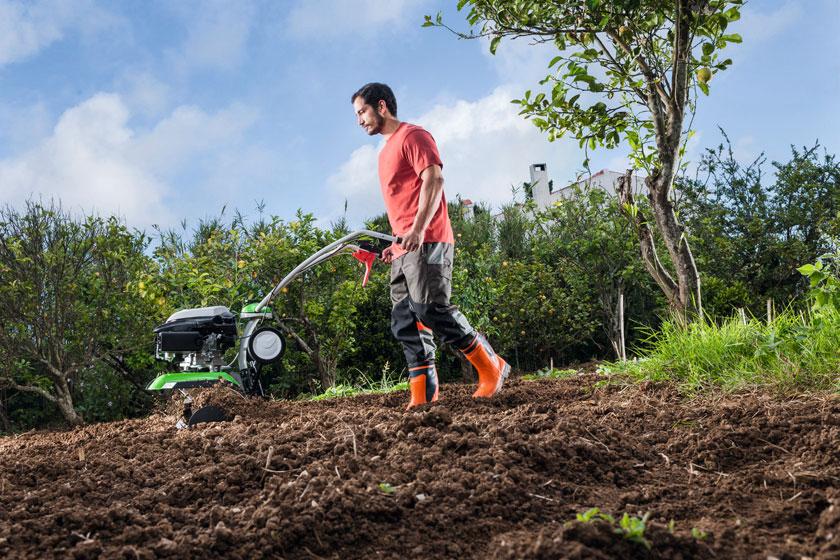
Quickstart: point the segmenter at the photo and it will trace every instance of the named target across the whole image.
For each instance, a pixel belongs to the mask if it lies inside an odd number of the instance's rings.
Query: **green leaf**
[[[736,21],[740,19],[740,12],[738,7],[733,7],[723,13],[724,17],[730,22]]]
[[[709,94],[709,88],[707,83],[697,81],[698,85],[698,86],[703,93],[708,96]]]
[[[740,34],[731,34],[727,35],[724,35],[720,38],[724,41],[734,43],[742,43],[742,38]]]
[[[496,35],[491,41],[489,51],[490,49],[491,54],[495,54],[502,37],[501,35]]]

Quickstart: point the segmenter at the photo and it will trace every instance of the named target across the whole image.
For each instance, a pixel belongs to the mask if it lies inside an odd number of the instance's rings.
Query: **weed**
[[[596,520],[601,520],[606,521],[612,525],[614,525],[615,521],[613,517],[607,514],[602,513],[599,508],[595,507],[583,513],[578,513],[576,516],[576,520],[583,523],[589,523]]]
[[[577,370],[571,369],[565,369],[545,368],[536,372],[522,376],[522,379],[526,381],[532,381],[544,379],[558,379],[565,378],[577,375]]]
[[[679,419],[672,424],[671,429],[683,429],[692,430],[696,428],[700,425],[698,421],[689,419]]]
[[[647,522],[650,514],[646,513],[640,518],[625,513],[619,521],[617,528],[614,516],[601,512],[599,508],[595,507],[576,515],[576,521],[583,523],[591,523],[595,521],[604,521],[614,527],[614,532],[621,535],[626,539],[639,544],[650,550],[652,545],[644,536]],[[669,530],[673,531],[673,520],[669,525]]]
[[[707,539],[708,533],[694,526],[691,530],[691,534],[694,539],[703,541]]]
[[[316,401],[339,397],[347,397],[359,394],[361,390],[350,385],[341,384],[337,384],[328,388],[322,393],[310,397],[309,400]]]
[[[631,516],[625,512],[619,523],[619,528],[616,529],[616,532],[623,535],[625,539],[641,544],[650,551],[651,543],[644,536],[646,528],[646,524],[650,514],[646,512],[642,518]]]
[[[408,381],[398,381],[402,378],[403,372],[396,372],[391,370],[387,361],[383,368],[379,379],[374,378],[357,369],[356,383],[338,383],[319,394],[304,396],[305,400],[319,401],[332,398],[347,397],[368,394],[382,394],[391,392],[408,390],[409,386]]]
[[[394,493],[395,492],[395,488],[390,484],[386,482],[383,482],[378,485],[379,489],[384,493],[389,495]]]

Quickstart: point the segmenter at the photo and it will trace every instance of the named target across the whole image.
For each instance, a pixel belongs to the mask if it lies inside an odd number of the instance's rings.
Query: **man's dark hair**
[[[386,84],[373,82],[365,85],[352,95],[351,100],[352,104],[357,97],[361,97],[365,103],[377,108],[380,100],[384,100],[386,105],[392,116],[397,117],[397,105],[395,97],[390,87]]]

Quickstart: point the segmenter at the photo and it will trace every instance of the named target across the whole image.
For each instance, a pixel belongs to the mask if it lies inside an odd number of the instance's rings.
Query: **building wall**
[[[570,185],[561,189],[552,189],[553,184],[548,178],[547,168],[546,164],[531,164],[530,169],[533,199],[538,208],[546,208],[558,200],[573,196],[575,184],[583,188],[587,185],[591,188],[599,188],[605,191],[609,196],[617,196],[616,183],[623,173],[604,169],[587,178],[583,178],[579,183]],[[640,193],[644,187],[643,178],[633,174],[632,179],[634,195]]]

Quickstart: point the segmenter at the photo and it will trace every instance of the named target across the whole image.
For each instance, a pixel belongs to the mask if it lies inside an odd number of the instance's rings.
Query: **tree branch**
[[[656,80],[656,76],[653,70],[644,59],[639,55],[634,55],[632,51],[629,47],[620,37],[615,31],[607,30],[606,32],[616,45],[617,45],[633,60],[638,64],[641,71],[648,83],[656,92],[664,104],[670,103],[670,99],[668,95],[662,87]]]
[[[303,339],[293,330],[286,325],[284,321],[302,321],[299,319],[286,317],[288,318],[279,318],[277,322],[281,330],[296,342],[301,350],[305,352],[308,356],[313,356],[315,353]]]
[[[682,124],[688,86],[688,63],[690,40],[690,21],[691,15],[686,0],[680,0],[678,4],[678,14],[675,31],[675,47],[673,53],[674,60],[673,75],[673,97],[671,101],[671,105],[675,113],[675,120]],[[675,129],[677,136],[682,127],[676,125]]]
[[[622,74],[626,77],[631,84],[631,90],[635,92],[643,103],[647,103],[647,95],[641,90],[632,85],[632,77],[626,69],[617,61],[601,39],[597,33],[594,35],[596,40],[608,57],[614,67]]]
[[[660,261],[655,246],[654,239],[646,218],[642,211],[635,204],[632,191],[632,170],[627,170],[624,176],[619,177],[617,190],[622,207],[622,211],[634,224],[640,243],[641,256],[646,268],[665,294],[670,304],[678,300],[678,286]],[[636,208],[631,213],[630,208]]]
[[[21,385],[6,377],[2,377],[0,380],[0,387],[4,387],[14,389],[22,392],[26,392],[36,394],[51,402],[56,403],[58,399],[42,387],[27,385]]]

